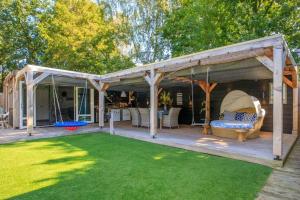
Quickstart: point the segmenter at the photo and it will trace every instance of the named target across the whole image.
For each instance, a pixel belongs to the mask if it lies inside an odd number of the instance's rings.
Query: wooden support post
[[[105,110],[105,100],[104,91],[98,90],[99,96],[99,103],[98,110],[99,108],[98,112],[99,122],[99,127],[103,128],[104,126]]]
[[[208,90],[209,86],[209,84],[207,84],[206,91],[205,90],[206,95],[205,108],[206,113],[205,111],[205,123],[203,133],[205,134],[209,134],[210,124],[209,126],[210,118],[210,94]]]
[[[32,71],[28,71],[27,74],[26,84],[27,102],[26,109],[27,107],[27,133],[31,136],[33,132],[34,116],[34,90],[33,77],[33,73]]]
[[[298,136],[298,98],[298,76],[298,72],[297,68],[293,68],[291,71],[287,69],[284,69],[283,74],[283,82],[293,90],[293,123],[292,134],[296,136]],[[291,80],[287,77],[287,76],[291,76]]]
[[[298,91],[299,91],[298,87],[294,88],[293,89],[293,127],[292,134],[296,136],[298,136],[299,132],[298,134],[298,107],[299,105],[298,100],[299,102],[298,97]]]
[[[19,82],[17,78],[15,77],[14,81],[13,92],[13,109],[14,107],[13,112],[13,128],[17,128],[19,125],[19,109],[20,111],[19,107],[20,103],[19,105]]]
[[[157,85],[154,84],[150,86],[150,135],[153,137],[155,137],[157,133],[157,101]]]
[[[285,58],[282,45],[279,45],[274,47],[273,52],[274,56],[273,57],[274,61],[273,86],[273,151],[274,159],[282,159],[283,145],[282,136],[283,138],[283,90],[282,92],[283,86],[283,70],[285,59]]]
[[[213,90],[217,85],[217,83],[213,83],[211,84],[204,81],[199,81],[198,83],[201,88],[205,93],[206,94],[205,109],[205,123],[203,133],[205,134],[209,134],[210,125],[209,124],[211,116],[210,115],[210,104],[211,100],[210,99],[210,95]]]
[[[162,73],[156,73],[154,69],[153,68],[150,72],[150,74],[145,76],[145,79],[148,83],[150,87],[150,134],[154,139],[157,133],[157,115],[158,97],[158,85],[161,80],[162,76]]]
[[[105,91],[109,88],[109,84],[108,83],[104,83],[100,82],[99,83],[92,79],[89,79],[89,82],[97,89],[99,96],[98,115],[99,113],[99,127],[103,128],[104,127],[105,109]]]
[[[99,127],[103,128],[104,127],[105,113],[105,93],[108,88],[109,88],[109,84],[108,83],[104,83],[100,82],[99,85],[99,91],[98,89],[99,95],[99,112],[98,110],[99,114]]]
[[[112,112],[111,111],[110,118],[110,122],[109,120],[110,124],[110,134],[114,135],[113,134],[115,133],[114,128],[114,116]]]

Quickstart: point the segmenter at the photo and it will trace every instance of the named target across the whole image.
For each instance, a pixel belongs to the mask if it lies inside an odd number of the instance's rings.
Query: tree
[[[199,0],[195,1],[189,0],[179,0],[176,7],[168,13],[166,21],[163,28],[163,36],[170,41],[172,55],[176,56],[199,51],[243,41],[271,35],[271,34],[278,33],[284,34],[291,48],[295,49],[300,47],[300,2],[297,0],[249,0],[245,1],[239,0],[228,1],[222,0],[211,1],[207,0]]]
[[[92,2],[88,0],[77,1],[61,0],[57,0],[51,14],[39,24],[39,29],[43,37],[47,42],[47,47],[43,59],[44,63],[51,66],[77,71],[81,71],[97,73],[105,73],[132,66],[133,64],[128,57],[121,55],[118,42],[124,35],[119,31],[118,24],[123,22],[114,21],[110,18],[106,18],[103,11],[103,6]]]
[[[21,64],[25,62],[36,64],[40,63],[40,58],[43,53],[44,41],[41,37],[37,25],[43,15],[47,14],[49,7],[49,1],[45,0],[4,0],[0,2],[0,65],[7,71],[15,69]]]
[[[165,19],[165,15],[168,9],[170,9],[172,1],[168,0],[118,0],[120,1],[112,0],[98,0],[98,2],[104,2],[106,6],[106,10],[109,15],[116,17],[122,17],[128,21],[127,31],[129,29],[129,44],[130,54],[136,63],[141,63],[145,64],[165,59],[169,56],[169,43],[162,36],[161,29],[164,23]]]

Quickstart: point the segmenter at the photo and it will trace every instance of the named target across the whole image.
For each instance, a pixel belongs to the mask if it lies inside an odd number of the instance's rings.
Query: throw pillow
[[[243,112],[237,112],[235,116],[235,120],[239,121],[243,121],[245,113]]]
[[[224,115],[223,119],[225,120],[234,121],[235,119],[235,117],[236,113],[234,112],[224,111]]]

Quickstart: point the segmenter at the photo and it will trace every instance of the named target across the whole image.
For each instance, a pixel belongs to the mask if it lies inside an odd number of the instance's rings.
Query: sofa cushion
[[[236,121],[226,120],[213,120],[215,121],[211,121],[210,125],[213,127],[218,128],[222,128],[239,129],[249,129],[253,128],[253,123],[249,122],[240,121],[234,120]]]

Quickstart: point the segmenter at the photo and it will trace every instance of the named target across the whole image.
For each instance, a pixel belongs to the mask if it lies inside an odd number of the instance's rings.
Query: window
[[[269,84],[269,104],[273,104],[273,84],[271,81]],[[283,84],[283,104],[287,104],[287,88],[286,84]]]
[[[176,98],[176,102],[178,106],[184,105],[183,104],[183,94],[181,93],[177,93]]]

